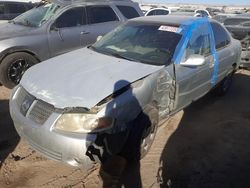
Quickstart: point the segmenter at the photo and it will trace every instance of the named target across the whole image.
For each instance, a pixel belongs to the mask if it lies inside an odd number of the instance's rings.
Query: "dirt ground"
[[[231,89],[227,95],[223,97],[216,97],[209,94],[177,114],[159,128],[156,139],[149,154],[138,164],[131,165],[127,165],[120,182],[123,186],[128,188],[151,187],[220,187],[250,187],[250,147],[248,147],[250,142],[250,72],[241,70],[235,75],[233,85]],[[13,124],[9,115],[8,102],[10,91],[0,86],[0,188],[19,187],[101,187],[102,181],[99,177],[99,166],[97,165],[88,171],[72,167],[47,159],[37,152],[33,151],[24,141],[20,139],[15,130]]]

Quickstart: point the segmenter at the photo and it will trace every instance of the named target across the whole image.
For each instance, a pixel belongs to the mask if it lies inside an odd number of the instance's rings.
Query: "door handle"
[[[81,31],[80,34],[83,35],[89,34],[91,32],[85,31]]]

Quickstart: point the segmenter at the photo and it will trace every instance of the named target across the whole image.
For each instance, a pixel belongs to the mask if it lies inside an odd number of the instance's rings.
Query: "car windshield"
[[[19,16],[12,21],[14,24],[18,24],[31,27],[39,27],[53,16],[60,7],[56,4],[50,3],[32,9],[29,11]]]
[[[158,24],[142,23],[130,22],[125,25],[119,27],[106,35],[93,45],[90,47],[94,50],[101,53],[116,57],[153,65],[166,65],[170,63],[174,53],[175,49],[181,38],[181,34],[174,32],[178,27],[169,26]]]

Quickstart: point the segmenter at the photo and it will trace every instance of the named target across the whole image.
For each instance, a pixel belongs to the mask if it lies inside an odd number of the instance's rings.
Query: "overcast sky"
[[[137,1],[145,3],[151,2],[156,3],[181,3],[185,4],[189,3],[200,4],[212,4],[229,5],[250,5],[250,0],[211,0],[207,1],[195,0],[135,0]]]

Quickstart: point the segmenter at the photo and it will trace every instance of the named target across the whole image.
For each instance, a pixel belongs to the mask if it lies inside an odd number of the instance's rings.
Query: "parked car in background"
[[[31,66],[39,62],[47,59],[93,43],[96,41],[97,36],[103,35],[116,27],[120,24],[128,19],[143,15],[137,3],[135,3],[129,0],[121,1],[96,0],[90,1],[68,1],[56,1],[35,8],[19,16],[8,23],[0,24],[0,82],[6,87],[11,88],[18,84],[24,72]]]
[[[3,0],[5,1],[0,1],[0,23],[4,21],[5,20],[10,20],[27,11],[33,8],[34,6],[30,1],[30,3],[20,0],[21,1],[16,0],[18,1]]]
[[[170,14],[177,15],[189,16],[200,17],[207,17],[211,18],[211,16],[207,10],[199,9],[193,10],[189,10],[179,9],[176,11],[171,11],[171,9],[165,8],[154,8],[145,13],[145,16],[149,16],[162,15],[166,15]]]
[[[129,161],[138,160],[146,155],[154,139],[159,121],[164,119],[184,108],[210,91],[214,88],[221,96],[227,92],[231,83],[233,74],[238,68],[241,49],[240,42],[232,38],[228,31],[219,23],[211,19],[194,17],[166,15],[168,16],[151,16],[136,18],[110,32],[91,46],[73,51],[51,59],[30,68],[24,75],[20,83],[13,91],[10,101],[10,113],[17,131],[32,147],[50,158],[76,166],[89,167],[95,160],[103,163],[114,155],[121,155]]]
[[[224,24],[225,26],[235,39],[237,39],[241,41],[242,50],[241,57],[241,65],[239,65],[243,68],[250,68],[250,14],[246,14],[240,14],[236,16],[229,18],[225,19]]]
[[[171,14],[173,15],[186,16],[201,17],[203,16],[199,13],[198,13],[187,11],[177,10],[179,11],[172,11]]]
[[[160,15],[166,15],[171,14],[171,10],[167,8],[154,8],[145,13],[145,16],[149,16]]]
[[[195,12],[196,14],[200,14],[202,16],[200,17],[205,17],[212,18],[209,12],[210,11],[208,11],[204,9],[196,9]]]

